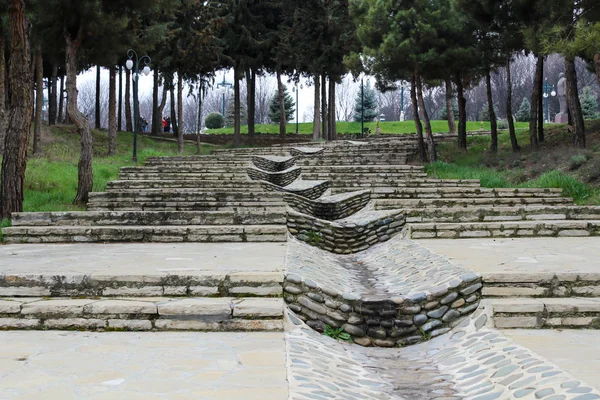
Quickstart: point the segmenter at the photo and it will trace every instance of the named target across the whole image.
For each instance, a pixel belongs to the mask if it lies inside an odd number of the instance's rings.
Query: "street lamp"
[[[364,80],[365,79],[361,78],[361,137],[364,137]]]
[[[220,90],[222,94],[222,114],[224,118],[225,116],[225,95],[228,89],[232,87],[232,83],[227,82],[225,78],[225,71],[223,74],[223,81],[217,84],[217,88],[220,88]]]
[[[549,120],[549,96],[555,97],[557,93],[556,92],[554,88],[554,85],[549,84],[547,80],[547,78],[546,77],[544,83],[543,87],[544,91],[543,96],[545,104],[545,119],[547,123]]]
[[[405,88],[408,88],[407,84],[403,81],[402,81],[400,87],[401,85],[401,97],[400,102],[401,100],[400,107],[400,121],[404,121],[405,120],[404,109],[404,97],[405,99],[404,92]]]
[[[134,108],[134,129],[133,152],[133,161],[137,164],[137,135],[139,127],[139,111],[138,84],[140,71],[139,68],[140,61],[143,61],[145,65],[141,72],[144,76],[148,76],[151,71],[149,65],[151,62],[151,58],[147,55],[139,58],[137,54],[132,48],[127,51],[128,60],[126,62],[127,69],[130,70],[135,67],[133,71]]]
[[[296,108],[296,134],[300,133],[299,132],[298,121],[299,117],[298,115],[299,111],[298,102],[298,95],[299,91],[298,89],[298,85],[296,82],[295,88],[294,86],[292,90],[296,93],[296,104],[295,102]],[[304,85],[300,84],[300,89],[303,89],[303,86]]]

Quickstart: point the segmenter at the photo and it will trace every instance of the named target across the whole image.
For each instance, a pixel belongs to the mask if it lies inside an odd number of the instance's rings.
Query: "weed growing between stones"
[[[10,227],[11,225],[11,220],[9,219],[2,219],[4,220],[0,220],[0,242],[1,244],[3,240],[2,229],[3,228]]]
[[[422,342],[425,342],[431,339],[431,334],[427,332],[426,332],[421,328],[419,328],[419,334],[420,334],[422,338]]]
[[[322,242],[322,238],[323,240],[323,235],[321,232],[317,232],[310,230],[305,233],[308,238],[307,242],[311,245],[315,246]]]
[[[351,336],[342,329],[341,327],[336,329],[332,327],[329,325],[325,325],[325,328],[323,334],[336,340],[343,340],[349,342],[351,342]]]

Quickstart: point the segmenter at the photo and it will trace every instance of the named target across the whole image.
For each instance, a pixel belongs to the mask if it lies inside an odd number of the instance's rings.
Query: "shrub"
[[[498,119],[497,128],[500,129],[507,129],[509,128],[508,123],[509,122],[505,119],[500,119],[499,121]]]
[[[569,163],[569,169],[572,170],[578,169],[580,167],[587,161],[587,157],[584,155],[575,155],[570,158]]]
[[[216,129],[223,128],[224,126],[225,121],[223,115],[217,112],[213,112],[213,113],[208,114],[206,118],[205,119],[205,124],[206,128],[211,129]]]

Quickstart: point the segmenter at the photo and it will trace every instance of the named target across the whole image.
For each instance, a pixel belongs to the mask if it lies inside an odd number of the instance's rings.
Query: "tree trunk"
[[[37,46],[35,57],[35,83],[36,87],[35,106],[35,125],[34,129],[33,152],[33,156],[39,156],[41,152],[42,117],[43,101],[43,62],[41,46]]]
[[[315,74],[314,79],[314,98],[313,121],[313,141],[318,141],[321,137],[321,132],[320,127],[321,129],[320,116],[320,79],[319,75]]]
[[[114,65],[109,68],[109,99],[108,122],[108,138],[109,142],[108,149],[108,155],[111,156],[116,154],[117,140],[117,135],[116,100],[116,69]]]
[[[256,78],[254,69],[248,69],[247,74],[247,114],[248,136],[248,140],[251,145],[254,141],[255,129],[255,108],[256,86]]]
[[[464,97],[464,88],[461,75],[457,73],[456,80],[457,92],[459,112],[458,135],[458,148],[466,150],[467,148],[466,118],[466,100]]]
[[[537,57],[536,68],[534,78],[531,102],[530,111],[529,131],[530,145],[532,149],[537,149],[539,145],[537,133],[538,116],[539,112],[540,96],[540,85],[542,84],[543,66],[543,58],[540,56]],[[540,58],[542,58],[542,62],[540,62]]]
[[[96,67],[96,86],[95,109],[95,129],[101,129],[101,112],[100,108],[101,86],[101,69],[98,64]]]
[[[58,123],[64,123],[64,89],[64,79],[65,81],[64,71],[61,71],[59,94],[58,116]]]
[[[67,114],[76,126],[80,135],[81,145],[81,153],[78,165],[78,185],[77,194],[74,200],[74,204],[84,204],[88,202],[89,194],[93,187],[92,152],[92,139],[89,121],[78,109],[77,70],[77,53],[81,42],[83,31],[83,26],[80,26],[77,36],[73,38],[67,33],[65,37],[66,41],[66,61],[67,87],[68,98],[67,109]]]
[[[123,93],[122,70],[122,66],[119,66],[118,69],[119,70],[118,77],[119,81],[118,90],[118,99],[117,122],[117,131],[120,132],[122,131],[122,123],[123,101]]]
[[[170,99],[170,111],[171,127],[171,131],[172,135],[178,138],[178,147],[179,145],[179,128],[177,124],[176,104],[175,101],[175,87],[173,75],[171,77],[170,91],[169,89]]]
[[[448,125],[450,133],[456,133],[457,131],[456,124],[454,116],[452,96],[452,85],[450,77],[446,77],[445,80],[446,93],[445,94],[446,105],[448,118]]]
[[[183,125],[183,80],[180,74],[178,72],[177,91],[177,119],[178,125],[177,123],[178,132],[177,130],[178,136],[178,150],[179,154],[183,154],[184,150]]]
[[[543,78],[544,58],[543,56],[538,56],[538,60],[540,71],[540,75],[538,93],[538,142],[543,142],[544,140],[544,108],[543,88],[544,84]]]
[[[488,67],[486,70],[486,82],[487,96],[488,106],[490,121],[491,145],[490,150],[493,153],[497,153],[498,149],[498,141],[497,122],[494,108],[494,104],[492,92],[491,79],[490,70]]]
[[[415,125],[417,135],[418,151],[421,162],[426,162],[427,160],[425,145],[423,135],[423,130],[419,115],[418,107],[417,94],[416,95],[417,87],[416,89],[417,84],[415,74],[412,75],[411,82],[411,100],[413,112],[413,118]]]
[[[280,138],[282,141],[285,140],[286,130],[286,114],[284,96],[283,85],[281,77],[281,73],[278,69],[277,73],[278,95],[279,104],[280,112],[280,120],[279,124]]]
[[[321,108],[322,130],[322,135],[323,139],[327,140],[329,139],[328,130],[328,120],[327,97],[327,87],[326,76],[324,73],[321,78],[322,79],[321,84]]]
[[[332,78],[329,81],[329,96],[328,113],[329,119],[328,123],[329,127],[329,137],[332,141],[337,139],[336,125],[335,98],[335,82]]]
[[[158,105],[159,82],[159,76],[157,71],[153,71],[153,83],[152,106],[152,135],[157,135],[162,132],[162,120],[161,116],[163,115],[158,112],[159,104]]]
[[[49,90],[48,116],[49,125],[55,125],[57,117],[57,83],[58,67],[53,65],[52,70],[52,75],[50,79],[50,83],[48,88]]]
[[[5,152],[2,162],[0,194],[0,219],[9,218],[13,212],[21,212],[23,208],[23,195],[27,156],[31,124],[31,116],[33,108],[33,98],[31,88],[33,84],[33,79],[31,67],[30,40],[30,25],[25,13],[25,0],[12,0],[9,10],[10,46],[9,75],[10,97],[10,106],[5,144]]]
[[[417,89],[418,105],[421,110],[423,117],[426,134],[427,146],[426,150],[427,150],[429,162],[435,162],[437,159],[437,157],[434,139],[430,121],[424,102],[422,90],[422,80],[418,73],[418,70],[415,70],[415,75],[417,83]]]
[[[599,83],[600,85],[600,53],[593,55],[593,61],[596,74]]]
[[[126,78],[125,76],[126,81],[125,90],[125,110],[126,132],[133,132],[132,114],[131,105],[131,96],[132,98],[131,91],[131,70],[126,68]]]
[[[203,87],[202,78],[201,78],[199,83],[198,90],[198,103],[197,124],[197,128],[196,133],[198,136],[197,140],[199,144],[200,142],[200,138],[199,136],[201,132],[202,120],[202,103]],[[200,154],[200,148],[198,148],[198,154]]]
[[[165,106],[166,106],[166,102],[168,89],[168,86],[166,82],[164,82],[162,95],[161,102],[158,106],[157,115],[158,130],[159,132],[163,132],[164,130],[162,124],[162,118]]]
[[[574,147],[582,148],[586,147],[584,120],[577,88],[577,79],[574,58],[569,57],[565,57],[565,73],[567,89],[567,102],[569,111],[572,116],[573,124],[572,132],[573,134],[573,143]]]
[[[0,35],[0,157],[3,153],[4,149],[4,145],[6,130],[6,101],[7,91],[6,78],[7,74],[6,67],[5,48],[6,44],[4,35]]]
[[[506,108],[507,120],[509,128],[509,134],[511,142],[512,152],[520,152],[520,147],[518,144],[515,131],[513,115],[512,108],[512,84],[510,67],[511,61],[511,55],[508,55],[507,58],[506,68],[507,78],[507,93]],[[533,109],[533,104],[531,108]]]
[[[181,155],[184,151],[183,124],[183,79],[178,72],[177,91],[177,119],[178,125],[177,123],[178,133],[178,150]]]
[[[241,121],[240,114],[241,110],[240,93],[240,75],[239,66],[234,67],[234,147],[239,147],[241,140],[241,126],[240,128]],[[281,81],[279,71],[277,75],[278,79],[278,85],[281,85]],[[281,99],[282,88],[279,95]],[[285,124],[285,113],[283,120]],[[285,129],[282,133],[285,134]],[[283,106],[281,109],[283,110]],[[281,106],[281,100],[280,103]]]

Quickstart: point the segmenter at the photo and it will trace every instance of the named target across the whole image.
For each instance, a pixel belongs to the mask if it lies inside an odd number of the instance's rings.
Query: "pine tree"
[[[235,103],[230,101],[228,106],[226,112],[225,126],[230,127],[234,126],[235,112]],[[242,104],[240,108],[240,125],[246,125],[248,120],[246,107]]]
[[[598,101],[597,97],[594,93],[589,86],[588,86],[583,89],[581,96],[581,102],[582,112],[585,119],[596,119],[600,118],[600,115],[598,111]]]
[[[288,92],[287,88],[284,84],[283,89],[284,105],[286,121],[288,121],[293,118],[295,110],[295,106],[294,101]],[[280,123],[280,106],[278,93],[276,92],[273,97],[270,104],[270,108],[269,117],[273,123]]]
[[[518,111],[517,110],[516,118],[518,122],[528,122],[530,118],[530,108],[531,108],[529,100],[525,97],[522,102]]]
[[[357,122],[361,122],[363,117],[362,111],[364,103],[364,122],[373,121],[378,115],[377,106],[378,108],[376,94],[375,90],[371,86],[369,81],[364,87],[364,101],[359,88],[356,99],[355,103],[355,107],[354,120]]]
[[[455,121],[456,119],[457,121],[459,116],[458,113],[458,101],[455,96],[452,100],[452,107]],[[443,107],[441,110],[440,115],[440,119],[443,120],[447,120],[448,118],[448,112],[447,107]]]

